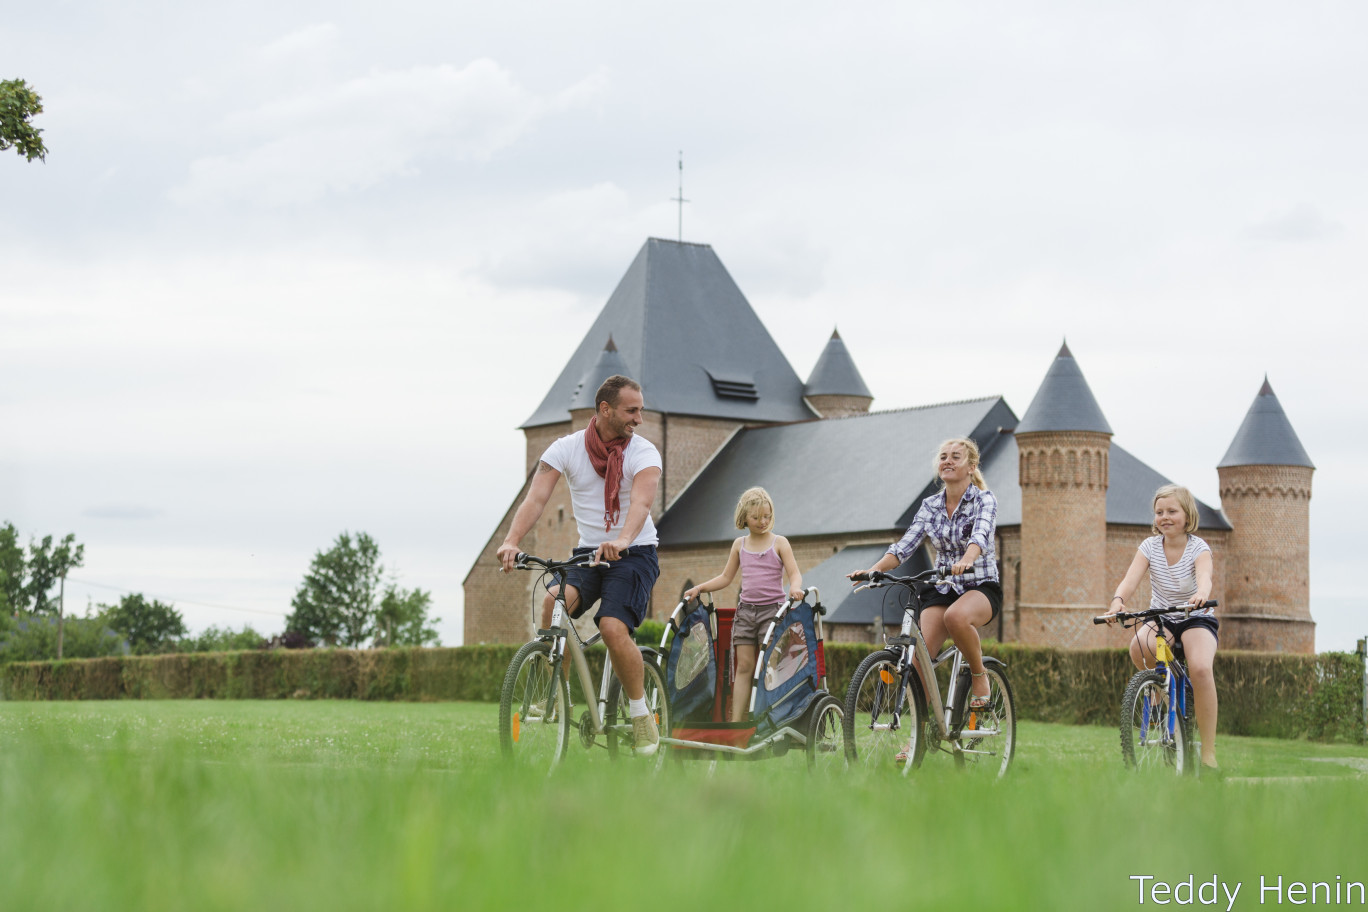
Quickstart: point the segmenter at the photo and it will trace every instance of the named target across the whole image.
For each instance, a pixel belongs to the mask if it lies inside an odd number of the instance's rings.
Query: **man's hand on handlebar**
[[[496,555],[501,565],[501,572],[511,572],[515,567],[517,556],[520,552],[518,545],[505,542],[497,550]]]
[[[623,556],[630,546],[630,542],[619,539],[614,541],[601,543],[595,551],[591,563],[610,562],[618,559]]]

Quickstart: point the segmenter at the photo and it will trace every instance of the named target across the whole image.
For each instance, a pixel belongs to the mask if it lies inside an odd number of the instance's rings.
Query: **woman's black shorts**
[[[1001,612],[1004,597],[1002,588],[997,581],[987,581],[974,585],[966,585],[964,589],[965,593],[973,591],[981,592],[989,601],[992,611],[989,622],[998,617]],[[935,606],[949,606],[962,596],[952,590],[943,594],[938,590],[931,588],[928,595],[922,598],[922,609]]]

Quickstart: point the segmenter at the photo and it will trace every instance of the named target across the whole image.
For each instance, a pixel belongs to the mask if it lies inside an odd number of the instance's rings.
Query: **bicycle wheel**
[[[500,700],[499,732],[501,752],[505,759],[517,765],[552,771],[564,756],[570,731],[568,687],[562,675],[553,675],[549,642],[535,641],[526,644],[517,652],[505,675]]]
[[[630,705],[622,691],[620,680],[614,677],[610,685],[606,703],[607,747],[610,757],[616,760],[621,753],[626,756],[632,756],[634,751]],[[652,661],[643,657],[644,687],[647,706],[654,716],[661,736],[668,736],[670,731],[670,720],[665,685],[659,670]],[[661,742],[654,754],[642,760],[654,771],[660,769],[663,765],[668,746]]]
[[[809,771],[825,778],[833,778],[845,770],[844,743],[843,704],[833,696],[828,694],[821,697],[814,705],[810,713],[810,723],[807,733],[807,763]]]
[[[920,683],[915,671],[909,673],[908,681],[903,683],[903,696],[896,728],[893,719],[894,700],[901,674],[898,668],[899,652],[889,649],[871,654],[862,661],[852,678],[843,705],[844,754],[847,766],[871,769],[891,769],[901,766],[904,773],[921,764],[927,747],[929,720]]]
[[[1161,769],[1181,775],[1191,767],[1190,751],[1191,735],[1182,714],[1175,712],[1173,730],[1169,730],[1170,699],[1164,675],[1154,670],[1138,671],[1129,682],[1122,699],[1120,729],[1122,755],[1127,766],[1134,769]]]
[[[994,662],[985,661],[984,667],[990,686],[990,705],[982,710],[970,710],[967,705],[970,695],[965,695],[966,704],[963,723],[953,751],[957,767],[970,773],[988,778],[999,778],[1006,774],[1014,757],[1016,726],[1014,698],[1003,666]]]

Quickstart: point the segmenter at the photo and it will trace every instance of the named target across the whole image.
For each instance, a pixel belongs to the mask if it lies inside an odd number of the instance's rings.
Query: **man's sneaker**
[[[634,741],[634,755],[639,756],[651,756],[657,751],[659,744],[659,734],[655,719],[654,714],[648,713],[644,715],[633,717],[632,721]]]

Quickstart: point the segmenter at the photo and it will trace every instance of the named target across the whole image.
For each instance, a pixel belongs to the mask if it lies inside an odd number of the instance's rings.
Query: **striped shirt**
[[[946,513],[946,494],[944,490],[924,500],[904,536],[887,551],[905,562],[924,538],[929,539],[937,550],[936,567],[946,573],[964,556],[969,544],[977,544],[982,552],[974,561],[972,575],[953,575],[936,584],[937,591],[963,593],[966,585],[975,585],[999,579],[995,555],[994,541],[997,504],[995,495],[969,484],[952,516]]]
[[[1150,608],[1160,608],[1183,605],[1197,593],[1197,581],[1195,567],[1196,558],[1203,552],[1210,553],[1211,549],[1204,540],[1194,535],[1189,535],[1183,554],[1176,564],[1170,565],[1165,553],[1162,535],[1156,535],[1144,540],[1139,547],[1139,551],[1149,562],[1149,576],[1152,594]],[[1191,616],[1211,616],[1215,613],[1209,608],[1192,610]]]

